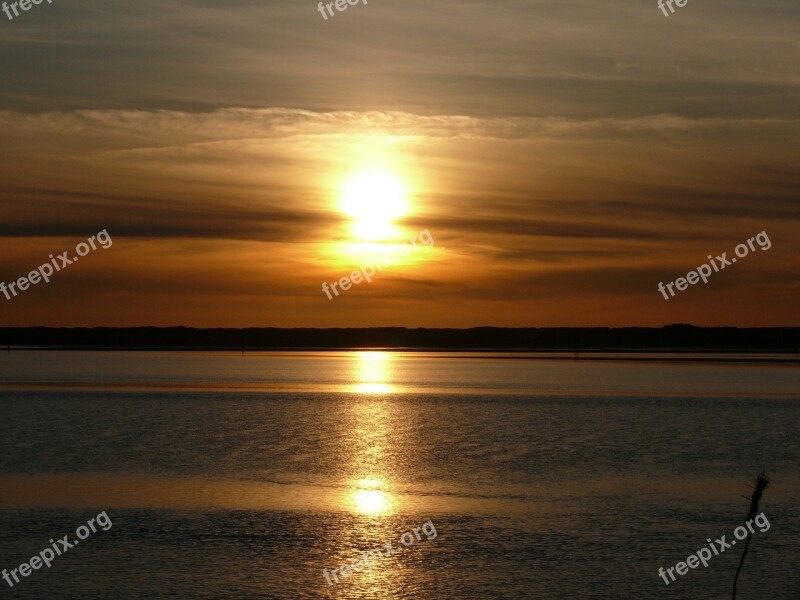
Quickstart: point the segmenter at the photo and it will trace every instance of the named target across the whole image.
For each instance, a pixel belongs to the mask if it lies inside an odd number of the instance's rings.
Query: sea
[[[14,349],[0,353],[0,570],[0,598],[71,599],[297,599],[728,600],[746,546],[737,585],[737,600],[799,600],[800,596],[800,365],[797,356],[501,353],[404,351],[206,352],[55,351]],[[771,481],[760,500],[755,531],[740,540],[756,476],[763,471]],[[702,549],[714,547],[706,565],[675,567]]]

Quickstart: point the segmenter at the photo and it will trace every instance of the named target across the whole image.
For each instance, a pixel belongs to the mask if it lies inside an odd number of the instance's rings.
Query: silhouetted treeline
[[[0,347],[33,347],[135,349],[298,349],[397,348],[468,350],[491,349],[507,350],[556,351],[671,350],[715,351],[800,352],[800,328],[702,328],[689,325],[670,325],[660,328],[627,327],[623,328],[506,328],[482,327],[467,329],[411,329],[394,327],[314,329],[304,328],[287,329],[273,328],[218,329],[136,327],[132,328],[0,328]]]

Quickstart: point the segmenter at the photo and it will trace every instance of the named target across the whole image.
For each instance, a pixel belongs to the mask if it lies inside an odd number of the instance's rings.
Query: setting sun
[[[354,219],[353,234],[356,239],[375,241],[388,239],[396,233],[393,222],[408,212],[407,191],[399,179],[392,175],[380,172],[361,173],[349,179],[344,186],[342,205],[343,211]]]

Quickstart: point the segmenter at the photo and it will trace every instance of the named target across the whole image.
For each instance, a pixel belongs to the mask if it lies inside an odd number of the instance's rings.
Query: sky
[[[800,5],[790,0],[742,2],[691,0],[666,18],[655,1],[368,0],[324,20],[313,1],[56,0],[35,5],[12,20],[0,14],[0,280],[13,283],[65,251],[74,259],[77,245],[103,230],[113,240],[9,299],[0,294],[0,326],[107,326],[284,327],[659,326],[671,323],[746,326],[799,326],[800,201]],[[667,300],[658,289],[717,257],[765,231],[770,242]],[[322,288],[389,256],[401,257],[330,299]]]

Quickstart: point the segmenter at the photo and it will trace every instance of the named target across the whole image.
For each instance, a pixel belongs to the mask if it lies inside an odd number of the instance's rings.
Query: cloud
[[[429,183],[409,224],[470,236],[481,235],[646,240],[689,239],[708,227],[702,223],[670,228],[690,214],[702,218],[796,218],[797,165],[789,150],[800,121],[768,119],[691,119],[668,114],[633,118],[578,119],[526,117],[481,118],[461,115],[420,115],[388,111],[319,112],[284,108],[254,109],[232,108],[200,113],[158,110],[86,110],[32,114],[0,110],[0,127],[5,133],[0,147],[10,158],[0,165],[0,198],[7,209],[0,236],[77,235],[111,225],[118,235],[161,237],[203,237],[301,242],[315,236],[326,239],[343,221],[332,200],[331,178],[379,152],[405,165]],[[519,211],[535,208],[536,218],[520,217]],[[726,145],[747,138],[749,146]]]
[[[572,118],[629,117],[668,113],[694,117],[797,117],[798,87],[796,29],[798,6],[789,0],[755,6],[703,0],[666,20],[654,3],[522,1],[439,1],[373,2],[323,22],[314,3],[238,0],[224,3],[190,0],[76,1],[40,7],[4,29],[6,52],[0,64],[0,77],[5,82],[0,107],[25,111],[138,108],[194,111],[233,106],[289,106],[318,110],[391,110],[420,114],[563,116]]]
[[[751,324],[787,318],[780,299],[795,292],[787,278],[797,270],[795,237],[800,169],[794,148],[800,121],[788,118],[695,118],[674,114],[585,118],[416,113],[397,111],[319,111],[283,107],[257,108],[229,107],[205,111],[90,109],[38,112],[1,111],[0,201],[2,205],[0,279],[10,281],[34,269],[50,252],[61,251],[103,228],[112,235],[115,247],[82,262],[46,286],[39,286],[12,307],[18,323],[251,325],[528,324],[535,308],[538,324],[657,324],[682,319],[660,306],[653,286],[661,279],[684,274],[712,252],[720,252],[766,228],[775,248],[714,285],[678,304],[695,317],[723,303],[727,294],[745,298],[752,287],[774,311],[749,317],[750,306],[741,302],[725,313]],[[319,287],[359,267],[340,249],[348,239],[346,218],[339,209],[337,181],[373,162],[398,169],[412,190],[412,212],[400,225],[410,231],[430,230],[437,242],[428,259],[394,269],[329,307]],[[409,315],[424,314],[424,324]]]

